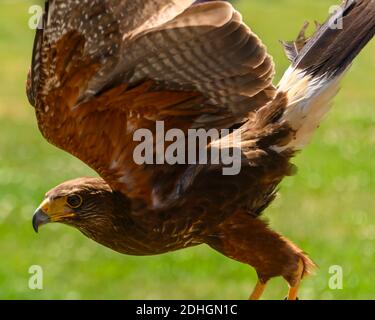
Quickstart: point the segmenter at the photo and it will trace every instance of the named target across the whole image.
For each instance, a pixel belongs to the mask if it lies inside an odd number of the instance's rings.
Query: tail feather
[[[299,54],[293,65],[294,68],[304,70],[309,74],[315,76],[322,76],[327,74],[334,76],[344,71],[351,64],[354,59],[375,34],[375,0],[346,0],[326,22],[323,26],[321,26]]]
[[[315,130],[331,107],[333,99],[339,90],[341,80],[355,58],[373,37],[375,33],[375,0],[346,0],[337,11],[315,34],[306,44],[294,59],[292,64],[283,77],[279,85],[279,92],[287,93],[288,105],[280,121],[288,124],[294,131],[293,138],[288,145],[274,146],[275,151],[294,150],[300,150],[309,142]]]

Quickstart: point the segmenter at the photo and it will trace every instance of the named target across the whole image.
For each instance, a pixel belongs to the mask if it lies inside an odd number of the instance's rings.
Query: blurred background
[[[221,299],[246,299],[256,281],[254,269],[228,259],[203,246],[156,257],[131,257],[117,254],[88,240],[77,231],[62,225],[49,225],[36,236],[31,226],[32,214],[47,190],[65,180],[86,175],[95,175],[84,164],[47,143],[38,131],[32,108],[28,104],[25,93],[25,81],[30,61],[34,31],[28,27],[30,6],[39,2],[26,0],[0,0],[0,299]],[[300,170],[296,177],[286,179],[282,185],[279,197],[265,213],[273,228],[288,237],[310,254],[319,267],[315,276],[304,280],[300,295],[301,299],[373,299],[375,290],[375,109],[375,41],[373,41],[359,57],[345,81],[332,111],[316,135],[312,144],[294,160]],[[339,0],[239,0],[234,2],[249,25],[262,39],[276,60],[278,81],[289,64],[278,41],[294,39],[305,20],[325,20],[330,6]],[[43,290],[29,290],[29,268],[33,265],[42,266],[44,273]],[[286,282],[276,278],[270,284],[264,297],[268,299],[283,299],[287,291]],[[343,271],[343,290],[329,289],[329,267],[339,265]]]

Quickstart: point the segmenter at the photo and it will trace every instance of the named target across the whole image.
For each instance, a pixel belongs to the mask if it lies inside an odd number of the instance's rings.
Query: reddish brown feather
[[[123,84],[111,89],[88,101],[77,104],[80,93],[84,90],[92,76],[101,68],[98,64],[83,59],[84,39],[75,32],[70,32],[58,41],[48,57],[51,66],[55,63],[56,82],[61,85],[51,90],[38,102],[43,104],[37,107],[37,115],[41,131],[50,142],[74,155],[89,165],[101,175],[113,189],[124,192],[128,197],[140,199],[151,205],[152,184],[151,179],[158,174],[158,169],[148,170],[136,164],[133,159],[133,151],[138,143],[133,141],[133,132],[140,128],[154,130],[155,120],[167,120],[166,125],[170,128],[180,127],[186,131],[203,111],[198,108],[203,101],[202,95],[197,92],[174,91],[168,90],[154,91],[154,82],[150,80],[140,83],[137,87],[129,88],[127,84]],[[54,106],[53,110],[46,110],[46,106]],[[71,42],[75,44],[74,48],[70,47]],[[177,119],[183,116],[183,120]],[[179,105],[184,107],[179,109]]]

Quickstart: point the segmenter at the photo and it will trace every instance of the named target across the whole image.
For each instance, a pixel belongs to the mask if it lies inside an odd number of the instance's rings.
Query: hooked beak
[[[35,211],[32,221],[32,224],[34,229],[36,233],[38,233],[39,227],[50,222],[50,217],[45,213],[41,207]]]
[[[52,222],[61,222],[67,219],[72,218],[76,215],[71,209],[66,207],[66,197],[61,197],[61,198],[50,200],[52,199],[46,198],[35,212],[32,220],[32,224],[35,232],[38,232],[39,227],[45,224]]]

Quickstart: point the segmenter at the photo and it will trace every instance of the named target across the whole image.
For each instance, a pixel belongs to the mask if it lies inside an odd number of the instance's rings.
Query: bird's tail
[[[302,149],[310,140],[314,131],[319,125],[325,114],[329,111],[333,99],[338,92],[341,80],[355,58],[375,34],[375,0],[346,0],[328,20],[325,24],[320,27],[311,39],[307,40],[300,36],[297,42],[291,42],[285,43],[288,56],[292,60],[292,64],[283,77],[279,85],[279,97],[284,96],[286,103],[284,112],[278,121],[289,126],[292,130],[293,134],[288,143],[281,143],[272,147],[277,151],[283,151],[287,150],[296,151]]]

